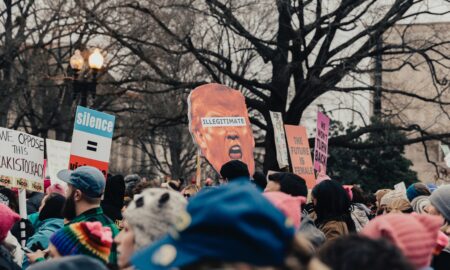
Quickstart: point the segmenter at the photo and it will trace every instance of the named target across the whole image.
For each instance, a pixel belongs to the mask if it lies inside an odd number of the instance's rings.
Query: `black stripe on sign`
[[[89,145],[96,146],[99,144],[97,142],[91,141],[88,140],[87,144]]]
[[[96,152],[97,148],[93,147],[87,146],[87,150],[93,151]]]

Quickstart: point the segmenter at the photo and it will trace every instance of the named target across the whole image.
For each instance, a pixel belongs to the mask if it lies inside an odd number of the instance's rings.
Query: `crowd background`
[[[403,190],[387,187],[374,193],[366,192],[358,185],[344,185],[322,173],[318,174],[316,186],[310,191],[301,177],[288,172],[279,172],[268,175],[257,172],[251,176],[245,163],[234,159],[221,167],[219,180],[204,179],[201,186],[183,179],[167,179],[163,181],[150,181],[137,175],[108,175],[106,183],[101,172],[94,167],[84,166],[73,171],[65,170],[58,173],[58,178],[67,183],[67,187],[59,184],[52,184],[50,179],[45,180],[45,194],[31,192],[27,194],[28,219],[21,220],[18,214],[17,191],[2,187],[0,191],[0,269],[126,269],[369,269],[391,269],[440,270],[450,268],[450,185],[435,186],[431,184],[415,183]],[[24,240],[20,233],[19,221],[26,222],[26,235]],[[22,248],[19,243],[26,240],[26,247]]]

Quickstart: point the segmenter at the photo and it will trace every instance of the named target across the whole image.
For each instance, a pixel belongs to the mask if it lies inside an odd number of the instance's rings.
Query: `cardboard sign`
[[[253,152],[255,144],[244,96],[238,91],[223,85],[213,83],[203,85],[192,90],[188,98],[188,107],[189,129],[195,143],[201,151],[201,153],[217,172],[220,172],[222,165],[231,160],[240,160],[247,164],[250,174],[253,175],[255,167]]]
[[[31,191],[44,192],[44,187],[43,183],[44,177],[44,139],[26,133],[4,128],[0,128],[0,185],[12,188],[26,189]]]
[[[115,116],[78,106],[75,117],[75,121],[70,154],[69,168],[73,170],[78,167],[87,165],[95,167],[102,171],[106,178],[108,169],[111,146],[114,126]]]
[[[57,173],[61,170],[69,168],[70,152],[71,148],[71,144],[67,142],[60,141],[48,139],[46,139],[47,161],[47,173],[51,180],[52,184],[57,183],[66,187],[66,183],[62,181],[57,178]]]
[[[293,172],[303,178],[306,182],[308,188],[314,187],[315,183],[315,177],[314,172],[308,139],[305,127],[301,126],[285,125],[286,134],[292,166]]]
[[[270,115],[274,131],[274,137],[277,155],[277,161],[279,165],[280,168],[288,167],[289,163],[287,149],[284,129],[283,124],[282,114],[279,112],[274,112],[270,111]]]
[[[327,166],[328,144],[328,140],[330,120],[327,116],[320,112],[318,112],[317,117],[317,124],[315,140],[314,157],[314,169],[319,172],[321,164],[325,175]]]

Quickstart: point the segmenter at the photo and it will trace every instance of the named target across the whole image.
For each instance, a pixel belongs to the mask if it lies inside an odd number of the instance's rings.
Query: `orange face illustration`
[[[189,107],[190,130],[194,140],[201,150],[202,153],[216,171],[220,171],[223,164],[231,160],[237,159],[242,161],[247,164],[251,175],[254,173],[254,165],[253,150],[255,145],[244,97],[240,92],[219,84],[207,84],[194,89],[191,93],[188,99]]]

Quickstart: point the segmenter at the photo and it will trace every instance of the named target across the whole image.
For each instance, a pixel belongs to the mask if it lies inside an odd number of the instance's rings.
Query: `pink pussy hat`
[[[436,247],[439,230],[443,223],[443,219],[441,217],[422,214],[402,214],[393,213],[379,216],[372,220],[366,225],[360,233],[373,239],[384,238],[388,240],[398,247],[414,266],[418,269],[429,266],[431,262],[433,250]]]
[[[2,242],[6,237],[8,233],[16,222],[20,220],[20,216],[9,208],[9,207],[4,204],[0,204],[0,221],[1,219],[0,226],[0,242]]]
[[[288,218],[292,221],[296,229],[299,229],[301,220],[301,205],[306,203],[306,198],[301,196],[295,197],[279,191],[272,192],[266,192],[262,194],[278,209]]]

